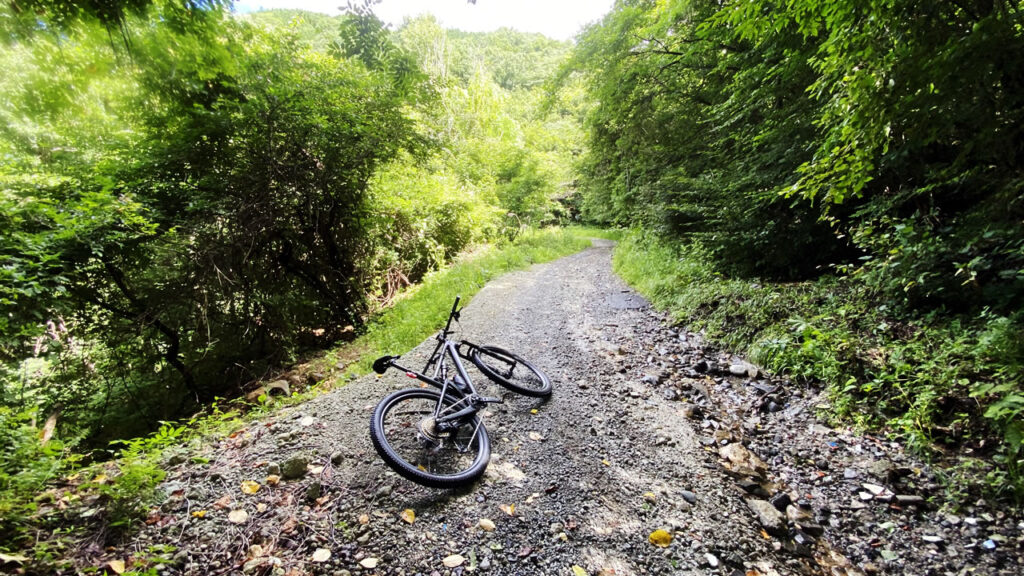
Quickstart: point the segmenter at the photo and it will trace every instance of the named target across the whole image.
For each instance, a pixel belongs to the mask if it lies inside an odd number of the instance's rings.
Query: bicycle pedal
[[[503,403],[503,399],[496,397],[480,397],[479,402],[486,404],[499,403]]]

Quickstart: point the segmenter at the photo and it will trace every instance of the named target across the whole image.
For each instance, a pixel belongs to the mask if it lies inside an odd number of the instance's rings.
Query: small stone
[[[811,424],[808,428],[808,432],[822,439],[830,435],[833,431],[832,429],[820,423]]]
[[[748,369],[746,365],[740,364],[731,364],[728,369],[729,373],[736,376],[746,376],[748,373]]]
[[[859,473],[856,469],[850,468],[845,468],[843,475],[844,479],[851,480],[855,479],[859,477]]]
[[[920,506],[924,504],[926,500],[922,497],[917,495],[896,495],[895,499],[898,504],[903,505],[909,505]]]
[[[768,501],[751,499],[746,501],[749,508],[754,512],[762,526],[770,534],[781,536],[786,534],[784,516]]]
[[[330,460],[332,464],[336,466],[341,464],[344,460],[345,456],[342,452],[338,451],[334,451],[330,456]]]
[[[281,468],[279,464],[275,462],[271,462],[267,464],[266,472],[269,477],[271,475],[276,476],[281,476]]]
[[[889,472],[893,467],[889,461],[885,460],[880,460],[872,462],[867,469],[875,477],[884,479],[888,477]]]
[[[378,488],[375,494],[375,498],[386,498],[390,496],[392,491],[392,486],[385,484]]]
[[[749,494],[763,498],[768,498],[770,495],[759,482],[749,478],[745,478],[737,481],[737,485]]]
[[[687,502],[692,505],[696,503],[697,499],[697,495],[693,492],[689,490],[682,490],[679,495]]]
[[[783,546],[787,552],[796,556],[806,558],[810,558],[814,555],[810,544],[802,543],[796,539],[785,540]],[[805,538],[800,538],[801,542]]]
[[[188,561],[190,557],[190,553],[185,550],[178,550],[172,558],[172,564],[177,567],[183,567]]]
[[[486,532],[493,532],[496,528],[495,523],[491,520],[487,518],[481,518],[479,521],[479,527]]]
[[[936,535],[922,535],[922,540],[929,543],[938,544],[944,542],[944,538],[940,536]]]
[[[309,461],[308,457],[304,455],[295,455],[286,460],[281,466],[281,476],[287,479],[297,479],[302,477],[306,474]]]
[[[778,510],[781,512],[786,510],[793,502],[791,496],[785,492],[779,492],[770,499],[771,504]]]
[[[703,417],[703,411],[700,407],[693,404],[688,403],[683,405],[680,409],[681,414],[686,418],[693,420],[697,420]]]
[[[802,509],[795,505],[788,505],[785,511],[787,517],[792,522],[809,521],[813,519],[811,513]]]
[[[321,497],[322,493],[322,486],[320,482],[314,480],[307,488],[305,492],[305,497],[307,501],[312,502],[316,500]]]
[[[810,536],[799,530],[791,530],[791,537],[793,542],[799,546],[811,546],[814,544],[814,540]]]
[[[997,546],[996,542],[991,539],[987,539],[982,544],[982,548],[988,551],[992,551],[996,550]]]
[[[707,563],[709,567],[713,569],[719,567],[720,563],[719,559],[714,555],[710,553],[705,553],[704,556]]]
[[[825,531],[824,527],[818,524],[809,522],[800,522],[798,525],[801,531],[814,538],[819,538],[823,536]]]
[[[866,490],[873,496],[878,496],[882,494],[885,490],[883,486],[867,483],[861,485]]]

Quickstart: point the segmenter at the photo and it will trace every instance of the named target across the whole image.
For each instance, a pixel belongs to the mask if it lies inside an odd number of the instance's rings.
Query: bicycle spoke
[[[418,398],[405,402],[413,406],[403,406],[386,414],[383,427],[388,443],[398,456],[413,467],[430,474],[447,475],[458,473],[472,465],[476,454],[475,445],[480,424],[460,426],[449,432],[437,432],[435,410],[442,416],[456,412],[467,404],[466,398],[450,404],[427,398]]]

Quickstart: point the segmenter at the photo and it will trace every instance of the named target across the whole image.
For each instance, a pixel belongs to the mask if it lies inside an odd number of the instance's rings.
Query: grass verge
[[[726,278],[714,271],[710,258],[697,245],[681,246],[632,234],[617,245],[614,262],[616,272],[660,309],[669,311],[676,321],[706,333],[708,337],[734,352],[744,353],[768,369],[799,381],[816,380],[827,386],[832,406],[823,416],[868,430],[885,432],[908,443],[914,450],[941,465],[951,493],[968,492],[972,484],[981,481],[988,495],[1020,503],[1024,495],[1024,425],[1024,316],[1002,317],[983,311],[972,318],[944,314],[914,315],[880,299],[854,280],[827,276],[812,282],[776,283]]]

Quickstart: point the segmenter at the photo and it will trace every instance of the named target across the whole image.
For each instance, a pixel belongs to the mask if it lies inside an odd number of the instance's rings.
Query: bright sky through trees
[[[443,26],[468,31],[492,31],[502,27],[507,27],[526,32],[538,32],[553,38],[563,40],[570,39],[585,25],[600,18],[610,10],[613,0],[477,0],[476,4],[471,4],[464,0],[384,0],[373,8],[378,17],[393,27],[400,25],[404,18],[426,13],[433,13]],[[235,11],[246,12],[276,8],[301,9],[331,14],[339,14],[339,7],[345,4],[344,0],[240,0],[235,3]]]

